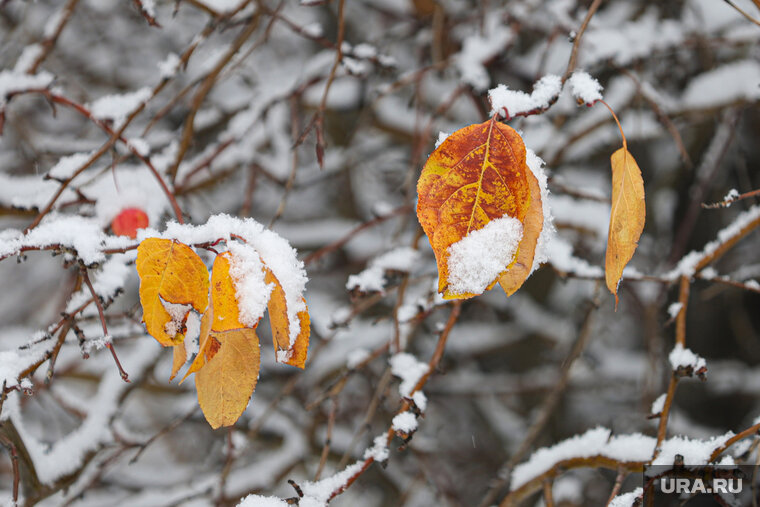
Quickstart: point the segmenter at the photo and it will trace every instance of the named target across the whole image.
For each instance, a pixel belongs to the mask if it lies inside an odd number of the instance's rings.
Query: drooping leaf
[[[209,424],[215,429],[221,426],[229,426],[235,423],[245,409],[257,383],[260,364],[259,342],[254,329],[238,329],[224,332],[212,333],[208,339],[219,344],[219,348],[211,347],[215,351],[208,361],[195,375],[195,380],[199,404]]]
[[[288,316],[286,295],[282,286],[272,271],[265,267],[265,282],[274,285],[268,304],[268,309],[275,351],[278,358],[282,355],[286,358],[283,362],[304,369],[308,348],[310,331],[310,319],[307,309],[298,313],[300,331],[293,345],[290,344],[290,324]]]
[[[185,363],[187,359],[187,355],[185,345],[184,343],[173,346],[173,361],[171,374],[169,380],[173,380],[181,368]]]
[[[418,182],[418,218],[431,243],[436,257],[439,275],[439,290],[445,299],[469,298],[477,294],[470,292],[458,293],[451,290],[449,276],[449,248],[472,232],[480,230],[496,219],[510,217],[519,221],[523,227],[523,236],[511,260],[504,263],[502,272],[496,275],[486,289],[490,289],[497,280],[502,279],[505,292],[509,295],[520,287],[531,270],[536,241],[543,225],[542,207],[538,185],[526,162],[526,149],[519,133],[493,119],[484,123],[468,126],[453,133],[429,156]],[[516,272],[508,274],[513,267]]]
[[[640,169],[631,153],[625,147],[619,149],[611,156],[612,176],[612,195],[611,212],[605,266],[606,284],[611,293],[615,295],[616,305],[618,300],[617,292],[624,268],[632,257],[636,249],[639,238],[643,230],[645,221],[645,198],[643,181]]]
[[[138,248],[136,265],[140,281],[139,295],[143,313],[143,317],[148,333],[164,346],[172,346],[183,342],[184,336],[172,323],[183,322],[187,317],[188,310],[182,315],[171,316],[163,302],[167,302],[176,305],[191,305],[197,312],[204,313],[208,305],[208,272],[201,258],[189,247],[175,240],[150,238],[141,242]]]
[[[211,292],[211,304],[213,308],[213,321],[211,327],[212,331],[218,332],[247,327],[240,322],[240,313],[234,285],[230,273],[230,263],[231,255],[228,251],[220,254],[216,257],[212,267]]]

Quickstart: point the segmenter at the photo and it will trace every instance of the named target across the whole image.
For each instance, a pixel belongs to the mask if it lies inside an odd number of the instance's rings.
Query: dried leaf
[[[291,348],[290,341],[290,324],[288,318],[286,296],[283,288],[279,281],[271,270],[265,267],[265,282],[274,285],[268,304],[268,309],[275,351],[278,358],[283,351],[289,357],[283,362],[304,369],[308,348],[310,331],[310,318],[307,310],[298,313],[300,329],[299,335]]]
[[[471,293],[455,293],[449,289],[448,248],[474,231],[480,230],[493,220],[507,216],[519,220],[523,226],[523,237],[511,262],[505,263],[503,272],[493,280],[488,289],[501,278],[508,296],[521,286],[531,269],[536,241],[543,225],[543,216],[538,185],[526,162],[526,149],[519,133],[493,119],[485,123],[468,126],[453,133],[431,154],[424,167],[418,183],[418,218],[432,245],[437,261],[439,276],[439,290],[446,299],[468,298],[477,294]],[[509,269],[516,268],[515,273],[509,274]]]
[[[214,332],[245,328],[246,326],[240,322],[239,317],[240,317],[239,308],[234,285],[229,272],[231,253],[225,252],[216,257],[212,268],[211,291],[211,302],[213,309],[213,322],[211,328]]]
[[[616,305],[618,300],[617,292],[624,268],[635,252],[639,238],[643,230],[645,221],[645,198],[643,181],[640,170],[634,158],[626,148],[621,148],[611,155],[612,175],[612,204],[605,265],[606,284],[611,293],[615,295]]]
[[[140,281],[139,295],[143,311],[143,317],[148,333],[165,346],[172,346],[183,342],[185,336],[181,333],[173,334],[167,333],[167,326],[174,321],[161,300],[180,305],[191,305],[196,311],[203,313],[208,305],[208,272],[202,260],[190,247],[174,240],[150,238],[141,242],[138,248],[136,265]],[[186,319],[186,313],[179,319],[175,317],[174,322]]]
[[[259,374],[260,360],[259,342],[254,329],[238,329],[224,332],[211,333],[210,340],[219,344],[219,348],[202,368],[195,374],[195,380],[199,404],[209,424],[215,429],[220,427],[233,425],[244,411],[255,388]]]
[[[173,358],[172,371],[169,380],[173,380],[181,368],[185,363],[187,359],[187,354],[186,349],[184,343],[173,346]]]

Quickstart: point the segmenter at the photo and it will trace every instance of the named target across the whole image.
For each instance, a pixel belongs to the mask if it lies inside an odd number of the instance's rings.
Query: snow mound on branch
[[[602,86],[597,80],[584,71],[575,71],[568,80],[573,97],[587,105],[591,105],[595,102],[602,99]]]
[[[556,75],[549,74],[544,76],[536,82],[530,94],[517,90],[510,90],[506,85],[500,84],[495,88],[489,90],[488,94],[491,105],[491,115],[502,115],[509,118],[532,111],[548,108],[559,95],[562,89],[562,79]]]

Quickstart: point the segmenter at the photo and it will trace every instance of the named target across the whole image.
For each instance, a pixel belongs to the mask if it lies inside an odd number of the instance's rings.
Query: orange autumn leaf
[[[611,156],[612,176],[612,203],[605,266],[606,284],[611,293],[615,295],[616,305],[618,300],[618,286],[623,274],[623,270],[632,257],[636,249],[639,238],[644,228],[646,211],[645,202],[644,185],[640,169],[631,153],[624,147],[619,149]]]
[[[283,362],[300,368],[304,368],[308,349],[310,329],[310,319],[307,309],[298,313],[300,329],[296,340],[291,349],[290,340],[290,324],[288,316],[286,296],[282,286],[272,271],[264,267],[266,284],[272,283],[274,286],[268,302],[268,309],[275,351],[278,357],[285,352],[287,359]]]
[[[240,322],[240,313],[234,284],[230,274],[230,261],[231,255],[228,251],[220,254],[216,257],[212,267],[211,288],[211,304],[213,308],[213,320],[211,326],[212,331],[226,331],[234,329],[239,329],[247,327]]]
[[[259,342],[254,329],[238,329],[228,331],[211,333],[210,340],[219,345],[210,348],[213,352],[207,363],[195,374],[195,381],[199,404],[209,424],[215,429],[220,427],[233,425],[244,411],[255,388],[259,374],[260,362]]]
[[[431,243],[437,261],[439,277],[439,290],[445,299],[469,298],[491,288],[498,280],[508,295],[519,288],[530,273],[537,240],[543,226],[543,211],[538,182],[526,162],[526,149],[521,137],[514,129],[492,119],[484,123],[469,126],[452,133],[428,158],[418,182],[418,218]],[[503,263],[499,262],[492,278],[478,291],[452,289],[449,266],[450,248],[474,232],[480,231],[497,219],[512,218],[522,235]]]
[[[202,260],[190,247],[174,240],[150,238],[141,242],[138,247],[136,265],[140,281],[139,295],[143,313],[143,317],[148,333],[164,346],[173,346],[183,342],[185,336],[181,331],[181,326],[186,320],[189,308],[182,314],[171,315],[165,306],[164,302],[176,305],[191,305],[196,311],[203,313],[208,305],[208,272]]]
[[[534,256],[538,240],[543,227],[544,219],[540,187],[536,177],[529,171],[528,180],[530,188],[531,200],[525,219],[522,238],[519,244],[515,259],[506,272],[499,277],[499,284],[509,297],[520,288],[532,271]]]

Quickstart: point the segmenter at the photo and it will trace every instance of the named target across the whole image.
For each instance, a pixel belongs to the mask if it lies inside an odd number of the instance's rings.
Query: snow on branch
[[[518,116],[526,116],[540,112],[547,109],[558,99],[562,89],[562,81],[560,76],[550,74],[544,76],[534,84],[531,94],[516,90],[510,90],[506,85],[500,84],[488,92],[491,108],[491,115],[500,115],[507,120]]]
[[[719,231],[715,240],[706,244],[702,251],[693,251],[683,257],[674,269],[666,273],[661,277],[674,281],[683,276],[691,277],[729,250],[739,240],[751,231],[760,225],[760,205],[756,205],[738,215],[731,224]]]
[[[678,343],[671,352],[668,357],[673,370],[681,372],[689,376],[695,374],[701,376],[707,371],[707,365],[705,359],[686,348],[682,344]]]
[[[349,275],[346,285],[346,289],[350,291],[357,290],[364,293],[375,292],[383,292],[387,281],[386,272],[410,273],[420,257],[420,253],[416,250],[410,247],[399,247],[378,256],[371,261],[366,269],[355,275]]]

